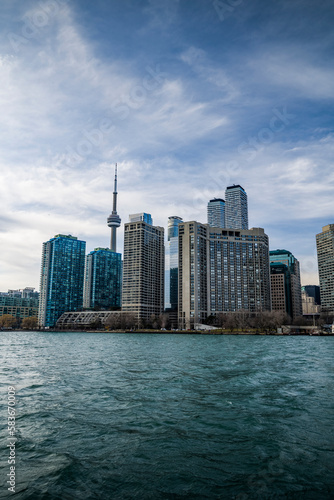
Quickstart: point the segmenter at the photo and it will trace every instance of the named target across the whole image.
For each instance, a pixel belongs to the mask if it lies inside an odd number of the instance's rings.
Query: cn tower
[[[111,229],[111,238],[110,249],[115,252],[116,252],[116,229],[120,227],[121,221],[121,219],[117,213],[117,162],[115,165],[114,193],[113,191],[113,207],[112,212],[109,216],[107,220],[107,224]]]

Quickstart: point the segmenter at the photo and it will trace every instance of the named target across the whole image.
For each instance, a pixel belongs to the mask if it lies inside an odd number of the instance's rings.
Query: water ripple
[[[17,387],[17,491],[14,500],[121,499],[238,499],[334,499],[333,370],[334,338],[171,335],[2,332],[0,338],[1,365],[0,372],[3,394],[9,384]],[[7,442],[6,428],[1,427],[0,439]],[[2,479],[9,471],[6,463],[1,466]],[[3,485],[0,498],[9,498]],[[1,421],[6,421],[5,409],[1,408]]]

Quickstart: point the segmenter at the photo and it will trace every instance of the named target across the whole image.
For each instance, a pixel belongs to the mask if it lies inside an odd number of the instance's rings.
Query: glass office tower
[[[289,250],[279,249],[278,250],[270,251],[270,267],[271,277],[272,299],[272,309],[284,311],[293,319],[302,315],[302,301],[301,292],[300,269],[299,262]],[[283,307],[283,302],[285,305],[285,310]]]
[[[86,256],[86,261],[84,283],[84,293],[83,306],[86,308],[109,310],[108,309],[121,307],[121,285],[122,265],[121,254],[113,251],[107,248],[97,248]]]
[[[42,256],[40,290],[39,317],[39,325],[42,327],[53,327],[63,312],[70,311],[75,311],[82,308],[86,242],[79,240],[75,237],[68,235],[69,236],[59,234],[52,238],[47,242],[43,243]]]
[[[168,240],[166,245],[165,260],[165,309],[172,311],[177,311],[178,301],[178,227],[181,222],[183,222],[181,217],[176,216],[172,216],[168,218],[168,225],[167,236]]]

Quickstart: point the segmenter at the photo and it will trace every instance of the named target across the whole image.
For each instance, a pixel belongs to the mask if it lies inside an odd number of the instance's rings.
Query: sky
[[[30,286],[39,290],[42,243],[59,234],[71,234],[86,242],[87,253],[98,247],[109,247],[110,233],[106,220],[112,208],[114,165],[118,164],[118,211],[123,223],[118,232],[117,251],[123,252],[123,226],[131,213],[146,212],[152,214],[154,225],[167,226],[167,218],[172,215],[205,223],[207,202],[214,197],[224,197],[226,186],[239,183],[247,191],[250,227],[263,227],[269,237],[271,250],[283,248],[291,251],[300,262],[302,284],[318,284],[315,236],[325,224],[334,223],[333,117],[334,83],[334,5],[332,0],[212,0],[2,0],[0,6],[0,142],[0,292]]]

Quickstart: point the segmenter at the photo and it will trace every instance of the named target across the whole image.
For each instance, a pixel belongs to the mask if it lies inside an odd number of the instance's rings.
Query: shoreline
[[[102,333],[111,334],[115,333],[130,334],[149,334],[172,335],[234,335],[234,336],[238,335],[270,336],[312,336],[321,337],[334,336],[334,333],[326,333],[328,332],[320,333],[292,332],[288,333],[266,332],[232,331],[207,331],[189,330],[185,331],[179,330],[172,331],[168,330],[148,330],[142,329],[133,331],[129,330],[79,330],[71,329],[68,330],[64,329],[35,329],[31,330],[27,329],[5,329],[0,331],[0,333],[5,332],[26,332],[59,333]]]

